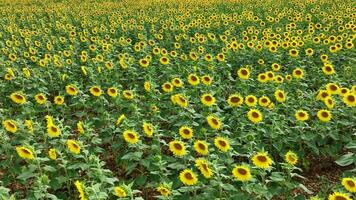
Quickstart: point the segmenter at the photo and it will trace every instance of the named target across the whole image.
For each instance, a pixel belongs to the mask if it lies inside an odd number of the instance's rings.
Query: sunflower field
[[[15,200],[77,200],[125,199],[129,200],[174,199],[240,200],[267,199],[354,200],[356,196],[356,53],[354,43],[356,36],[356,2],[351,0],[115,0],[0,0],[0,200]]]

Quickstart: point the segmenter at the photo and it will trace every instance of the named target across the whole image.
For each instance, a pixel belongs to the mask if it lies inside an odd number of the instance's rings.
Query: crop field
[[[351,0],[112,0],[0,0],[0,200],[103,200],[108,199],[147,200],[159,199],[184,200],[355,200],[356,195],[356,54],[354,43],[356,36],[356,2]]]

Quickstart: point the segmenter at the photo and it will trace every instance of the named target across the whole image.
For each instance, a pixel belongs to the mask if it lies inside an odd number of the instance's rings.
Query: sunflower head
[[[189,186],[194,185],[198,183],[198,179],[194,172],[193,171],[189,169],[186,169],[182,171],[179,176],[180,180],[184,185],[188,185]]]
[[[245,182],[251,180],[252,178],[251,171],[250,173],[250,168],[247,166],[242,165],[238,165],[234,167],[232,171],[233,176],[239,181]]]
[[[257,154],[253,155],[252,160],[253,164],[257,167],[264,169],[265,169],[269,168],[272,164],[273,162],[271,158],[270,158],[266,152],[258,152]]]

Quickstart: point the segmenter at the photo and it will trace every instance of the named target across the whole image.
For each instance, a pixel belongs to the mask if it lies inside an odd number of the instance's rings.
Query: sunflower
[[[283,83],[284,78],[280,75],[276,75],[278,76],[275,76],[274,81],[277,83]]]
[[[237,107],[243,104],[244,100],[242,96],[238,94],[234,94],[230,95],[227,101],[228,104],[232,107]]]
[[[323,66],[322,69],[323,73],[327,75],[331,75],[335,74],[335,71],[333,66],[329,64],[327,64]]]
[[[60,133],[60,128],[53,124],[53,123],[49,123],[51,124],[48,124],[47,128],[47,132],[48,134],[51,138],[55,137],[59,137]]]
[[[118,118],[116,122],[116,124],[117,126],[121,124],[124,119],[126,118],[124,114],[121,114]]]
[[[299,52],[297,49],[291,49],[290,51],[289,49],[289,54],[290,56],[295,58],[296,57],[298,56]]]
[[[177,77],[175,78],[171,81],[174,87],[175,87],[179,88],[183,86],[183,81],[179,78]]]
[[[252,159],[253,164],[257,167],[264,169],[268,168],[272,165],[273,161],[272,160],[268,155],[266,152],[259,152],[253,156]]]
[[[297,121],[305,121],[309,119],[309,115],[306,111],[302,110],[297,110],[295,114],[295,117]]]
[[[252,95],[249,95],[245,97],[245,104],[250,107],[252,107],[256,106],[257,102],[257,100],[256,96]]]
[[[295,165],[298,161],[298,157],[294,152],[290,151],[289,151],[285,154],[284,158],[286,162],[292,165]]]
[[[200,82],[200,81],[199,77],[195,74],[189,74],[188,79],[188,83],[194,86],[199,84]]]
[[[33,134],[33,126],[31,118],[30,120],[25,120],[24,122],[24,126],[28,129],[31,134]]]
[[[187,126],[182,126],[181,128],[180,126],[179,132],[180,136],[185,139],[191,139],[193,136],[193,129]]]
[[[213,115],[210,115],[206,118],[208,123],[211,128],[215,130],[219,130],[222,126],[222,124],[221,120],[217,117]]]
[[[327,90],[319,90],[319,91],[317,95],[316,99],[320,100],[324,100],[331,95],[329,91]]]
[[[332,109],[333,108],[335,104],[333,99],[331,98],[333,97],[328,97],[324,99],[324,101],[325,105],[329,108],[327,109]]]
[[[217,53],[216,59],[220,62],[224,62],[225,60],[225,55],[223,53],[219,53],[218,55]]]
[[[232,171],[233,176],[239,181],[245,182],[251,180],[252,178],[251,171],[250,173],[250,168],[247,166],[240,165],[236,165]]]
[[[172,153],[176,156],[180,157],[185,155],[186,153],[185,146],[183,142],[175,140],[174,140],[169,143],[169,148]]]
[[[77,86],[71,85],[67,85],[65,88],[67,94],[73,96],[77,95],[78,91],[76,87]]]
[[[157,192],[161,193],[159,194],[165,197],[168,197],[171,193],[170,188],[165,186],[166,185],[161,185],[156,188]]]
[[[54,103],[57,105],[62,105],[64,102],[64,97],[62,96],[56,96],[54,99]]]
[[[122,187],[118,186],[117,185],[114,189],[115,195],[121,198],[125,198],[127,195],[125,191]]]
[[[271,102],[269,98],[267,96],[263,96],[259,98],[258,103],[259,105],[263,107],[267,107],[270,103]]]
[[[265,73],[262,73],[258,74],[257,80],[262,83],[265,83],[269,80],[267,75]]]
[[[245,68],[240,68],[237,72],[238,77],[243,80],[245,80],[249,79],[250,75],[250,70],[248,68],[244,67]]]
[[[206,106],[210,106],[214,105],[214,104],[216,100],[211,94],[203,94],[201,98],[201,102]]]
[[[101,88],[98,86],[92,86],[89,90],[92,95],[97,97],[101,95],[102,93]]]
[[[211,84],[213,80],[213,78],[212,77],[208,75],[205,75],[201,77],[201,80],[204,85],[211,85]]]
[[[41,105],[45,103],[46,101],[46,96],[42,93],[38,93],[40,94],[36,94],[35,97],[36,102]]]
[[[332,116],[331,112],[327,110],[322,109],[321,111],[320,109],[317,113],[317,117],[318,117],[320,121],[325,122],[329,122],[331,120]]]
[[[144,68],[145,68],[149,66],[149,60],[148,60],[145,58],[139,60],[139,65]]]
[[[339,95],[343,97],[348,94],[351,93],[350,89],[343,87],[344,88],[340,88],[339,93]]]
[[[15,133],[17,130],[17,123],[13,120],[6,120],[2,122],[3,125],[6,131],[13,133]]]
[[[354,178],[349,178],[345,177],[347,178],[343,178],[341,182],[341,183],[347,191],[354,193],[356,193],[356,179]]]
[[[271,66],[272,70],[275,71],[279,71],[281,67],[278,63],[273,63]]]
[[[292,74],[294,78],[298,79],[303,78],[304,74],[304,72],[301,68],[297,68],[293,70]]]
[[[130,90],[124,90],[122,93],[125,99],[130,100],[132,100],[134,97],[134,93]]]
[[[76,188],[79,193],[79,196],[80,200],[87,200],[87,198],[85,196],[84,188],[82,183],[81,182],[77,180],[75,183],[74,182]]]
[[[286,101],[286,95],[284,91],[282,90],[276,90],[274,94],[275,97],[277,101],[281,103]]]
[[[186,98],[186,97],[180,94],[175,94],[177,95],[172,95],[172,97],[173,103],[178,104],[180,107],[185,108],[189,105],[189,101]]]
[[[326,90],[331,94],[338,94],[340,89],[339,86],[334,83],[328,83],[326,86]]]
[[[165,65],[169,64],[170,60],[168,57],[164,56],[159,59],[161,60],[159,60],[161,64]]]
[[[163,84],[162,87],[163,91],[167,93],[172,92],[174,88],[174,87],[171,83],[167,82]]]
[[[117,88],[113,87],[111,87],[107,89],[107,93],[110,97],[115,98],[118,94]]]
[[[17,153],[20,157],[24,159],[33,160],[34,158],[34,156],[32,150],[28,148],[21,146],[17,146],[16,149]]]
[[[342,100],[347,106],[351,107],[355,107],[356,105],[356,94],[354,93],[349,93],[345,95],[344,95],[342,99]]]
[[[268,71],[265,73],[268,79],[268,80],[272,81],[275,80],[275,75],[272,71]]]
[[[261,122],[263,120],[263,116],[261,112],[259,110],[255,109],[250,109],[247,114],[248,118],[251,122],[256,123]]]
[[[139,138],[138,134],[134,131],[130,130],[125,130],[123,133],[124,140],[128,143],[130,144],[134,144],[138,142]]]
[[[208,145],[206,141],[198,140],[197,139],[194,143],[194,148],[196,152],[204,156],[208,154],[209,150],[208,149]]]
[[[48,151],[48,155],[51,160],[56,160],[57,158],[57,153],[55,149],[53,148],[52,148]]]
[[[75,154],[79,154],[81,150],[81,148],[79,144],[74,140],[69,139],[68,141],[67,139],[66,145],[67,143],[67,147],[71,153]]]
[[[144,122],[142,126],[143,130],[143,131],[148,137],[152,137],[154,130],[154,128],[152,124],[150,123]]]
[[[144,84],[144,88],[146,92],[150,92],[151,90],[151,83],[149,81],[145,81]]]
[[[84,132],[84,126],[82,121],[78,121],[80,122],[77,122],[77,131],[81,134],[85,133]]]
[[[213,173],[211,169],[209,167],[208,161],[205,159],[199,158],[195,160],[195,165],[203,175],[207,179],[212,177]]]
[[[182,171],[179,175],[180,180],[184,185],[188,185],[189,186],[194,185],[198,183],[198,179],[194,172],[192,170],[186,169]]]
[[[26,97],[23,95],[17,92],[15,92],[10,95],[11,100],[17,104],[22,104],[26,103]]]
[[[338,192],[334,192],[333,194],[329,195],[328,200],[353,200],[347,195],[349,194]]]
[[[228,140],[222,137],[216,137],[214,140],[214,145],[220,150],[224,152],[225,152],[229,151],[230,147],[230,144]]]

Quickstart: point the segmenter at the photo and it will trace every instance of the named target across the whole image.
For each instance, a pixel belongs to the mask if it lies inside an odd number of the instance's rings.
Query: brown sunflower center
[[[58,130],[56,127],[52,126],[51,129],[53,132],[57,132]]]
[[[200,143],[199,142],[198,146],[201,150],[205,150],[206,149],[204,144]]]
[[[239,97],[232,97],[231,100],[231,102],[236,103],[237,103],[241,100],[240,99]]]
[[[12,123],[10,122],[6,124],[9,126],[11,127],[9,128],[13,128],[11,129],[15,128],[15,125]]]
[[[355,101],[355,97],[352,95],[350,95],[347,97],[348,101],[353,102]]]
[[[330,88],[332,91],[336,91],[337,89],[338,88],[334,85],[331,85]]]
[[[347,183],[346,184],[351,187],[355,187],[356,185],[353,181],[349,180],[345,182]]]
[[[131,133],[128,133],[128,137],[131,139],[135,139],[135,135]]]
[[[31,152],[30,151],[26,149],[23,149],[21,150],[24,154],[31,155]]]
[[[212,101],[212,97],[209,95],[208,95],[204,97],[205,101],[209,102]]]
[[[254,102],[254,98],[250,97],[249,99],[248,97],[248,102],[253,103]]]
[[[186,173],[185,172],[184,177],[189,180],[193,180],[193,177],[191,173]]]
[[[254,118],[258,118],[259,116],[260,115],[256,112],[252,112],[252,117]]]
[[[247,173],[247,170],[246,170],[242,168],[238,168],[237,170],[239,174],[244,175],[248,174]]]
[[[336,195],[335,200],[346,200],[346,198],[342,196],[337,196]]]
[[[16,93],[15,98],[19,100],[23,100],[23,96],[17,94]]]
[[[257,160],[261,162],[266,162],[267,160],[266,156],[265,156],[259,155],[261,156],[257,156]]]
[[[227,143],[225,141],[221,140],[219,140],[219,145],[223,147],[227,146]]]
[[[297,70],[295,71],[296,75],[301,75],[303,73],[299,70]]]
[[[281,93],[278,93],[278,95],[280,98],[284,98],[284,97],[283,93],[279,92]]]
[[[197,77],[193,76],[191,76],[191,80],[193,81],[197,81]]]
[[[214,118],[211,120],[213,124],[218,125],[219,125],[219,123],[217,119]]]
[[[301,112],[300,112],[297,114],[301,117],[305,117],[305,113]]]
[[[95,87],[94,86],[93,90],[95,93],[99,93],[100,92],[99,88]]]
[[[326,118],[330,116],[329,115],[328,113],[324,111],[324,112],[321,113],[322,117]]]
[[[182,144],[176,143],[174,143],[174,148],[178,150],[182,150],[184,148],[180,145]]]
[[[183,132],[185,135],[189,135],[190,133],[191,132],[187,129],[184,129]]]
[[[248,74],[247,70],[243,69],[242,71],[241,69],[241,74],[245,76]]]

